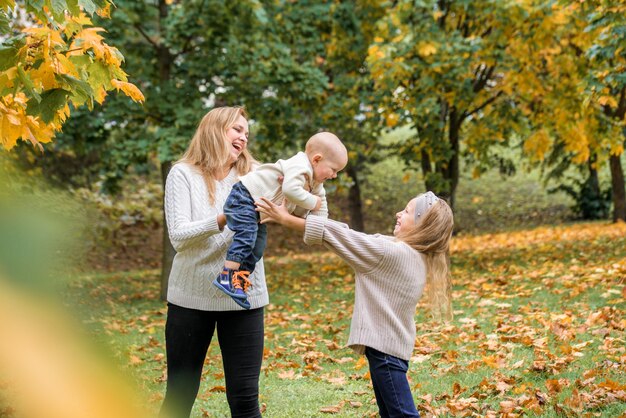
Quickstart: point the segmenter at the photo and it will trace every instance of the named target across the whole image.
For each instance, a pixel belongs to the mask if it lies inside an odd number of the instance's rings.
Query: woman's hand
[[[260,201],[256,201],[255,204],[257,206],[256,210],[265,216],[263,218],[260,223],[274,222],[280,224],[284,224],[286,218],[291,216],[288,211],[286,205],[286,199],[281,206],[276,205],[271,201],[262,196]]]

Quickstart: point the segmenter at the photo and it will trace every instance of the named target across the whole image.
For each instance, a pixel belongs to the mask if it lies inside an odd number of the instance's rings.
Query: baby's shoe
[[[237,304],[245,309],[250,309],[250,304],[247,298],[246,291],[250,285],[250,281],[248,280],[249,272],[229,269],[225,267],[222,272],[213,282],[216,287],[231,297]]]

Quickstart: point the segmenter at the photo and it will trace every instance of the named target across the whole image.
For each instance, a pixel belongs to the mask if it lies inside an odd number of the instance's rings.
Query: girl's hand
[[[316,205],[313,210],[313,211],[317,211],[321,208],[322,200],[320,196],[315,196],[317,197],[317,201]]]
[[[257,206],[256,210],[264,215],[264,219],[261,220],[261,223],[273,222],[284,225],[287,219],[291,216],[288,211],[286,205],[286,199],[280,207],[264,197],[261,197],[261,201],[256,201],[255,204]]]

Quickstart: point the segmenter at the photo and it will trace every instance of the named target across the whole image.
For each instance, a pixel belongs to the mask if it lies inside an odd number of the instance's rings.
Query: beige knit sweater
[[[423,293],[426,277],[426,268],[422,255],[408,245],[389,236],[366,234],[349,229],[347,225],[322,217],[310,215],[306,218],[304,241],[308,244],[322,244],[345,260],[356,271],[355,284],[355,301],[348,345],[358,353],[363,354],[366,346],[408,361],[413,351],[416,333],[414,317],[417,303]]]
[[[215,204],[210,203],[205,181],[201,174],[189,164],[180,163],[173,166],[168,175],[165,190],[165,211],[170,239],[177,253],[174,259],[168,285],[167,300],[172,303],[183,307],[209,311],[243,310],[227,295],[216,288],[212,283],[223,267],[227,249],[232,241],[233,233],[226,227],[220,232],[216,217],[223,212],[223,206],[233,186],[238,180],[237,171],[233,168],[225,179],[215,182]],[[254,273],[250,277],[253,286],[248,292],[248,299],[253,309],[267,305],[269,301],[265,280],[263,260],[257,263]]]

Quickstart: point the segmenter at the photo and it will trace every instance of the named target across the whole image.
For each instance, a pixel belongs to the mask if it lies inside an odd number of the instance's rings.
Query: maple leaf
[[[135,102],[141,102],[145,101],[145,98],[139,89],[134,85],[130,83],[117,80],[114,79],[110,81],[112,84],[118,91],[121,90]]]

